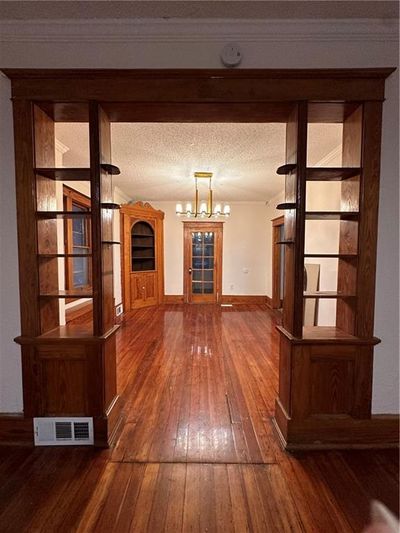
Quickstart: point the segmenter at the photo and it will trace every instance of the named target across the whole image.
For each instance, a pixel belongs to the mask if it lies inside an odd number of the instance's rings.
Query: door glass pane
[[[193,281],[202,281],[202,270],[192,270],[192,277]]]
[[[192,260],[192,268],[195,269],[201,269],[202,267],[202,258],[200,257],[193,257]]]
[[[212,294],[213,292],[213,283],[211,282],[207,282],[209,283],[204,283],[204,294]]]
[[[207,244],[213,244],[214,242],[214,233],[212,232],[205,232],[204,235],[204,243]]]
[[[202,286],[203,286],[202,282],[192,282],[192,293],[195,294],[201,294],[202,292]]]
[[[214,246],[212,245],[205,245],[204,248],[204,256],[209,257],[213,257],[214,255]]]
[[[196,244],[198,245],[193,245],[192,250],[192,254],[194,257],[198,256],[196,257],[202,256],[202,245],[200,244]]]
[[[214,258],[210,257],[205,257],[203,261],[203,265],[204,269],[213,269],[214,267]]]
[[[204,281],[213,281],[213,270],[204,270]]]

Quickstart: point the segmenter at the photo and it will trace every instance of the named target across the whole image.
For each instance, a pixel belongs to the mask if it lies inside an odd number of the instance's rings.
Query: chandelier
[[[185,211],[183,208],[183,203],[176,203],[176,214],[179,216],[208,218],[223,216],[228,217],[230,214],[230,205],[218,203],[213,207],[213,193],[211,184],[213,173],[209,172],[194,172],[195,184],[195,195],[194,210],[191,202],[187,202],[185,206]],[[207,201],[200,201],[199,199],[198,180],[208,180],[208,194]]]

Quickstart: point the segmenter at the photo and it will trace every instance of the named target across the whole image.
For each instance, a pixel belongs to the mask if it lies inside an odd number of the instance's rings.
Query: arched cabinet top
[[[150,203],[146,202],[139,201],[134,203],[128,204],[123,204],[120,210],[121,214],[127,215],[139,219],[146,219],[150,218],[164,220],[164,212],[160,210],[154,208]]]

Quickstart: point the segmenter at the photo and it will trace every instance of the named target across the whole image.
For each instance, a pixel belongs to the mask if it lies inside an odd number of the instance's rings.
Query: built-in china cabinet
[[[121,231],[122,253],[123,304],[125,312],[130,310],[159,304],[163,302],[164,288],[163,255],[163,227],[164,213],[160,210],[154,209],[149,203],[137,202],[136,203],[123,205],[121,209]]]

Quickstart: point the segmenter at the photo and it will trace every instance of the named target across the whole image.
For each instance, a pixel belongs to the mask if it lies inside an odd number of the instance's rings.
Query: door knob
[[[192,272],[192,268],[189,268],[188,271],[190,275]]]

